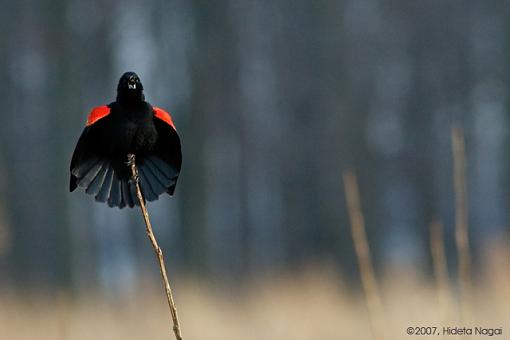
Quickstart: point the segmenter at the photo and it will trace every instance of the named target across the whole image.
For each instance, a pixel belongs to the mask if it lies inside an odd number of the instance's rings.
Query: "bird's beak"
[[[130,89],[135,90],[136,88],[136,80],[135,78],[132,78],[128,79],[128,89]]]

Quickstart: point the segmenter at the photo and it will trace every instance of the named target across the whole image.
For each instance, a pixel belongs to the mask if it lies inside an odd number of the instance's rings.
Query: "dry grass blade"
[[[447,262],[444,245],[443,226],[439,220],[434,220],[430,225],[430,247],[432,256],[434,272],[435,276],[439,307],[443,314],[440,317],[443,322],[451,321],[450,301],[450,295]]]
[[[164,286],[173,323],[173,331],[177,340],[182,340],[178,318],[177,310],[174,301],[171,288],[168,279],[162,250],[159,246],[153,232],[148,213],[144,202],[138,178],[138,173],[135,162],[135,155],[131,153],[128,157],[128,165],[131,167],[132,177],[136,184],[137,196],[146,226],[146,231],[158,259],[161,275],[164,282]]]
[[[461,288],[461,307],[463,322],[470,318],[470,309],[469,304],[471,285],[471,264],[468,233],[468,219],[467,198],[466,175],[465,145],[463,132],[461,126],[452,126],[452,133],[453,174],[455,197],[455,237],[458,256],[458,272]]]
[[[374,338],[384,338],[384,328],[382,304],[381,302],[371,259],[370,250],[366,236],[364,219],[361,208],[359,191],[355,174],[351,169],[343,173],[343,179],[345,192],[351,227],[351,232],[354,244],[367,306],[370,314],[372,331]]]

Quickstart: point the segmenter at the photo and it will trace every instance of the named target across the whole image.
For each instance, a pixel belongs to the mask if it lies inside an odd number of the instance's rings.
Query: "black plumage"
[[[136,194],[136,188],[131,179],[131,172],[126,163],[128,154],[135,154],[143,197],[149,201],[155,200],[163,193],[173,194],[180,171],[182,158],[180,140],[169,114],[145,101],[142,82],[134,72],[127,72],[119,80],[116,101],[93,110],[89,116],[88,122],[79,139],[73,154],[70,167],[70,191],[74,191],[78,186],[85,188],[86,193],[94,196],[97,201],[106,203],[111,207],[132,207],[139,204]]]

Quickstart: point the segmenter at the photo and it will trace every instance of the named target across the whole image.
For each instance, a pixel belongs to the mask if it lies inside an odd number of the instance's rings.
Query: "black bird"
[[[154,201],[163,193],[173,194],[180,171],[182,158],[180,140],[171,117],[167,112],[146,102],[143,92],[143,85],[135,72],[125,72],[118,82],[116,102],[94,108],[89,115],[86,126],[79,139],[73,154],[70,167],[70,192],[74,191],[77,186],[83,187],[86,193],[95,196],[96,201],[105,202],[111,207],[132,207],[139,204],[136,194],[135,183],[131,181],[131,171],[127,164],[129,154],[135,154],[142,194],[147,201]]]

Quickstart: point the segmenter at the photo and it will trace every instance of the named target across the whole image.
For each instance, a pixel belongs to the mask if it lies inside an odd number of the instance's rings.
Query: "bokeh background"
[[[505,1],[307,0],[252,1],[238,0],[206,1],[21,0],[1,1],[0,26],[0,339],[110,339],[169,338],[168,318],[156,262],[139,211],[110,209],[80,192],[68,193],[68,170],[71,154],[91,107],[114,101],[117,80],[124,71],[136,71],[143,81],[148,101],[171,112],[183,142],[183,169],[174,198],[165,196],[149,206],[155,232],[166,256],[186,339],[360,339],[381,338],[369,328],[371,317],[363,298],[342,183],[342,172],[350,168],[357,172],[370,249],[388,320],[386,330],[391,339],[406,338],[405,325],[462,326],[460,307],[454,234],[455,218],[451,129],[454,123],[465,131],[468,210],[474,292],[471,324],[510,328],[510,310],[502,303],[510,297],[510,252],[508,246],[510,192],[509,107],[510,5]],[[437,302],[428,226],[436,219],[443,223],[449,278],[447,312]]]

